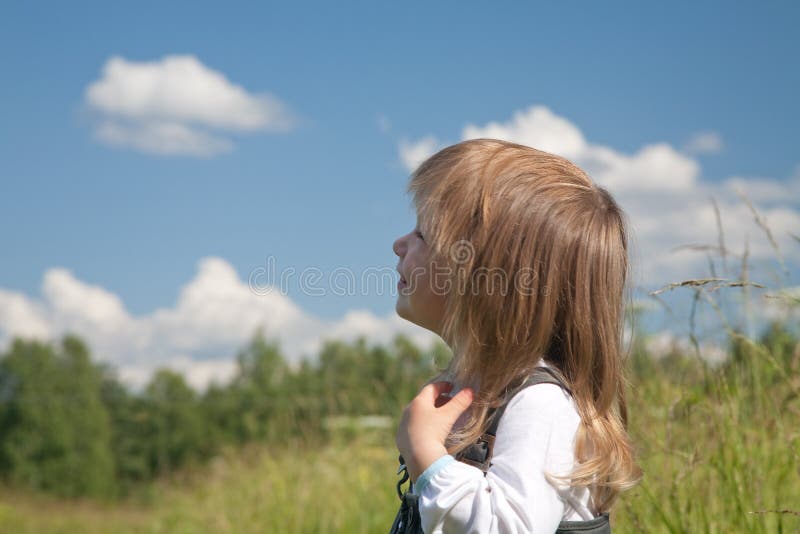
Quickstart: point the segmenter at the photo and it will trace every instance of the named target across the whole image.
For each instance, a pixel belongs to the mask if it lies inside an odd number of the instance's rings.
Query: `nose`
[[[395,254],[399,257],[403,256],[405,252],[405,240],[404,242],[406,236],[401,236],[394,241],[393,246],[393,250]]]

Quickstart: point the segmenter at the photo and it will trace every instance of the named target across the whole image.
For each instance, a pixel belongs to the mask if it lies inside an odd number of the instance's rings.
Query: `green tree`
[[[149,458],[151,448],[148,424],[148,417],[151,413],[144,399],[128,391],[116,378],[111,369],[107,369],[101,387],[101,397],[109,414],[112,431],[111,442],[118,488],[121,493],[126,493],[137,483],[149,480],[153,475],[153,467]]]
[[[243,441],[278,439],[285,435],[285,431],[292,423],[291,414],[288,410],[291,405],[290,392],[287,387],[289,379],[289,369],[281,353],[278,342],[266,340],[262,331],[258,330],[249,344],[237,354],[238,373],[231,385],[238,400],[239,435]]]
[[[109,418],[100,396],[101,372],[91,363],[86,346],[75,336],[64,336],[58,351],[50,345],[32,341],[15,340],[9,350],[0,360],[0,464],[6,479],[13,484],[21,484],[67,496],[87,495],[104,496],[114,493],[114,466],[110,448],[111,432]]]
[[[207,440],[216,448],[224,444],[236,444],[242,441],[242,429],[240,407],[240,397],[236,388],[229,385],[223,385],[211,384],[200,399],[200,408],[207,423],[208,431]]]
[[[182,375],[167,369],[161,369],[156,372],[144,391],[144,410],[142,416],[146,430],[145,435],[150,449],[149,460],[152,471],[156,474],[163,474],[181,467],[190,461],[209,456],[211,445],[206,439],[206,425],[201,412],[198,396],[186,383]]]

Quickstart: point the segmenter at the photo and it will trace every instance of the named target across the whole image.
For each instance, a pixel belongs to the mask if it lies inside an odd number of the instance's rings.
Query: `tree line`
[[[449,348],[439,341],[424,351],[400,334],[386,345],[369,346],[363,337],[352,342],[326,341],[315,359],[290,366],[276,341],[266,339],[259,331],[236,356],[237,369],[232,380],[224,385],[213,384],[200,394],[189,386],[182,375],[167,369],[158,370],[143,389],[135,393],[124,386],[111,366],[93,361],[86,343],[70,334],[55,342],[15,339],[0,357],[0,481],[7,486],[32,488],[66,497],[89,496],[112,498],[123,496],[142,484],[188,466],[202,464],[226,446],[242,446],[252,443],[286,446],[291,443],[317,446],[332,437],[326,421],[344,416],[385,415],[396,419],[423,383],[445,365],[451,354]],[[800,372],[800,348],[796,334],[779,324],[771,324],[754,344],[740,337],[732,337],[728,358],[713,376],[745,377],[734,382],[760,397],[781,374]],[[633,345],[629,365],[633,387],[655,380],[668,380],[683,388],[700,387],[709,380],[708,365],[695,355],[675,351],[658,359],[650,357],[640,339]],[[754,362],[771,363],[759,366],[769,373],[751,374]]]
[[[280,445],[293,441],[318,443],[328,437],[324,422],[329,416],[399,415],[404,405],[449,356],[449,350],[441,341],[424,352],[401,334],[385,346],[369,346],[362,337],[353,342],[326,341],[314,362],[304,361],[294,368],[288,364],[277,341],[268,340],[258,331],[236,357],[237,369],[233,379],[224,385],[213,384],[200,394],[189,386],[182,375],[166,368],[156,371],[144,389],[135,393],[122,384],[112,367],[93,361],[86,343],[71,334],[54,343],[16,338],[0,358],[0,476],[6,485],[27,487],[67,497],[82,496],[113,497],[125,495],[138,484],[209,459],[224,446],[256,442]]]

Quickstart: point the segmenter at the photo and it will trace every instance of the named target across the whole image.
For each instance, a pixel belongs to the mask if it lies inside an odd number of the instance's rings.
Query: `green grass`
[[[800,533],[800,348],[796,348],[793,356],[779,358],[760,349],[747,351],[744,360],[727,371],[708,369],[688,358],[642,364],[630,392],[631,431],[644,473],[643,482],[620,499],[612,513],[614,532]],[[329,532],[367,533],[388,531],[398,504],[394,489],[396,458],[391,430],[375,430],[360,436],[348,436],[323,446],[304,445],[227,450],[203,468],[183,472],[177,477],[151,485],[136,497],[115,505],[88,500],[68,501],[10,490],[0,493],[0,532],[236,532],[310,533]]]
[[[632,437],[638,445],[645,476],[641,485],[624,496],[616,510],[620,531],[753,533],[800,532],[800,413],[798,367],[800,351],[797,346],[792,367],[784,368],[761,349],[750,351],[745,362],[726,373],[719,370],[705,370],[703,379],[687,386],[655,377],[632,390]]]
[[[393,519],[397,501],[394,485],[397,456],[387,438],[380,444],[374,435],[370,439],[362,438],[318,450],[306,449],[300,452],[289,448],[273,452],[265,448],[227,451],[203,469],[182,473],[180,478],[150,486],[149,491],[126,503],[114,506],[88,501],[64,501],[35,494],[21,495],[9,492],[0,495],[0,532],[140,532],[189,533],[205,531],[230,532],[341,532],[366,533],[387,531]]]

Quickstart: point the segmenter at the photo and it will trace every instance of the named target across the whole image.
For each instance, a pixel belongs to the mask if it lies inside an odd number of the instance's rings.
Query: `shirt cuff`
[[[420,495],[433,477],[442,469],[456,460],[453,456],[448,454],[449,455],[444,455],[432,463],[420,476],[414,485],[414,493]]]

